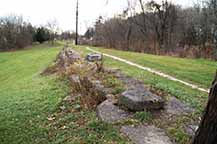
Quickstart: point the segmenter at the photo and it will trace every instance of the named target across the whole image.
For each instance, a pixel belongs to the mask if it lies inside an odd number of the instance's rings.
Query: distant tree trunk
[[[130,25],[128,29],[125,37],[127,38],[125,38],[126,40],[126,50],[129,51],[130,45],[130,40],[132,28]]]
[[[209,99],[200,124],[192,143],[193,144],[216,144],[217,142],[217,72],[214,80],[212,84],[212,86],[210,90]]]

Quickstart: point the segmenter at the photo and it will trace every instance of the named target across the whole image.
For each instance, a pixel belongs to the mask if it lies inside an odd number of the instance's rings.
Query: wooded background
[[[36,42],[41,43],[49,41],[52,45],[56,39],[63,40],[73,39],[75,38],[75,34],[74,33],[69,31],[65,31],[61,33],[58,33],[58,25],[56,21],[48,21],[46,25],[37,27],[32,25],[31,23],[24,20],[22,16],[14,15],[10,15],[6,16],[0,17],[0,51],[7,51],[26,48],[25,47],[30,45],[34,42]]]
[[[192,7],[185,8],[165,0],[162,1],[162,3],[158,3],[153,0],[145,3],[143,0],[138,0],[139,8],[132,4],[136,1],[128,1],[129,5],[127,9],[121,14],[109,19],[104,19],[101,15],[96,21],[94,27],[88,29],[82,42],[85,44],[91,44],[95,46],[101,46],[111,48],[156,54],[165,54],[178,56],[182,57],[207,58],[217,59],[217,0],[205,0],[196,4]]]

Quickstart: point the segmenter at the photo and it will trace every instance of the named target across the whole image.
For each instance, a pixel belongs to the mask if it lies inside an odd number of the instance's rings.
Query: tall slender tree
[[[76,32],[75,45],[78,45],[78,11],[79,13],[78,8],[78,0],[77,0],[76,7]]]

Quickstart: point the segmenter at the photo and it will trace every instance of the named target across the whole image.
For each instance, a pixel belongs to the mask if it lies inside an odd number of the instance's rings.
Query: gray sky
[[[1,5],[0,6],[0,16],[11,14],[15,14],[22,15],[26,19],[35,25],[41,25],[45,24],[50,20],[56,19],[60,28],[63,30],[75,30],[75,14],[76,0],[0,0]],[[79,16],[80,17],[79,22],[80,25],[79,28],[80,33],[84,33],[87,27],[91,26],[96,19],[101,15],[106,17],[110,17],[124,9],[127,5],[127,0],[109,0],[109,4],[106,4],[106,0],[79,0],[80,13]],[[193,4],[192,0],[172,0],[176,3],[186,7]]]

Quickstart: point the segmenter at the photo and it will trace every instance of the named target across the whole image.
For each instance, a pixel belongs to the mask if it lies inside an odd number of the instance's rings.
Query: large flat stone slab
[[[144,125],[140,126],[122,126],[121,128],[121,132],[129,138],[133,143],[138,144],[172,144],[172,143],[169,138],[162,129],[157,128],[154,126],[147,126]]]
[[[195,112],[193,111],[195,110],[186,104],[181,102],[181,101],[174,97],[171,97],[167,102],[165,106],[165,110],[167,114],[168,113],[170,115],[183,115],[187,114]]]
[[[122,93],[122,94],[119,98],[119,104],[124,106],[130,110],[135,111],[142,111],[146,109],[151,110],[155,109],[159,109],[163,108],[164,104],[164,100],[160,97],[150,92],[145,90],[146,89],[138,89],[134,88],[136,89],[128,90],[126,91]]]
[[[116,106],[112,103],[112,100],[106,100],[97,107],[97,116],[103,121],[109,123],[113,123],[130,118],[132,115],[132,114],[119,108],[120,107]]]

